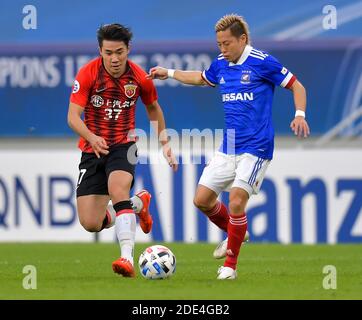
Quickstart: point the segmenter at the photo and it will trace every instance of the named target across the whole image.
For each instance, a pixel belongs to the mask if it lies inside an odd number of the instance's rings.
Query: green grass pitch
[[[362,299],[362,245],[289,245],[267,244],[247,244],[242,247],[238,267],[238,279],[224,281],[216,280],[216,272],[222,261],[212,259],[212,252],[216,245],[201,243],[195,244],[163,243],[173,251],[177,259],[176,273],[172,278],[164,280],[146,280],[139,273],[137,268],[137,278],[123,278],[113,273],[111,263],[118,255],[119,249],[117,244],[94,243],[90,244],[68,243],[70,244],[36,243],[23,244],[17,243],[1,243],[0,248],[0,299],[119,299],[136,300],[150,299],[154,300],[179,299],[218,299],[222,300],[261,299]],[[37,276],[37,289],[24,290],[23,285],[24,274],[22,268],[27,265],[36,266]],[[337,271],[337,289],[323,289],[323,280],[326,275],[322,269],[327,265],[334,265]],[[136,246],[135,256],[137,261],[140,254],[149,244],[142,243]]]

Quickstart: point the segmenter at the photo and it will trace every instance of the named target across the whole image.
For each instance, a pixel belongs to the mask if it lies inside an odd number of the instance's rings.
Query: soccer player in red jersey
[[[133,186],[135,166],[137,158],[136,136],[134,135],[136,103],[139,97],[145,105],[149,120],[157,123],[158,136],[163,148],[163,153],[170,166],[177,171],[177,162],[168,143],[165,122],[162,110],[157,100],[157,93],[152,80],[146,79],[146,72],[137,65],[128,59],[129,50],[129,43],[132,37],[130,29],[118,24],[109,24],[99,27],[97,34],[100,56],[83,66],[77,74],[70,99],[68,114],[68,124],[80,137],[79,146],[82,151],[77,189],[77,209],[80,222],[85,229],[90,232],[97,232],[115,225],[117,235],[121,249],[121,257],[112,263],[112,267],[115,272],[126,277],[134,277],[133,256],[136,225],[136,213],[139,218],[141,228],[146,233],[151,232],[152,218],[148,210],[151,196],[147,191],[143,190],[130,199],[130,190]],[[111,199],[112,205],[107,205]],[[84,120],[81,119],[84,112]]]

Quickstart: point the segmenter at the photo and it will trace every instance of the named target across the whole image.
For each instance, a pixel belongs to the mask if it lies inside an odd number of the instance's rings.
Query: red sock
[[[227,208],[222,202],[217,201],[217,202],[214,208],[207,212],[206,213],[211,221],[221,229],[226,232],[227,232],[227,228],[229,221],[229,216]]]
[[[240,216],[230,214],[230,220],[227,229],[228,235],[227,254],[226,259],[224,265],[226,267],[230,267],[236,269],[237,260],[239,253],[247,228],[247,219],[245,213]]]

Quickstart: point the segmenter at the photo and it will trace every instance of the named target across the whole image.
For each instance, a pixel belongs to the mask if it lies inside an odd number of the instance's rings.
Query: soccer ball
[[[167,278],[171,276],[175,273],[176,265],[176,258],[170,249],[164,246],[160,245],[154,245],[146,248],[139,258],[139,268],[140,272],[144,278],[149,279],[163,279]]]

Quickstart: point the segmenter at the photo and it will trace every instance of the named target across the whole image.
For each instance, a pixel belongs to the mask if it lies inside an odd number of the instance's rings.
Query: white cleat
[[[236,270],[232,269],[233,268],[221,266],[218,270],[218,274],[217,279],[222,280],[229,279],[231,280],[236,279],[237,275],[237,274]]]
[[[225,257],[226,256],[227,244],[228,238],[226,238],[226,239],[219,243],[215,249],[213,253],[213,257],[216,259],[220,259]]]
[[[227,245],[228,238],[226,238],[226,239],[219,243],[215,249],[213,253],[213,257],[216,259],[221,259],[225,257],[226,257]],[[244,243],[249,241],[249,235],[248,231],[246,231],[245,236],[243,242]]]

